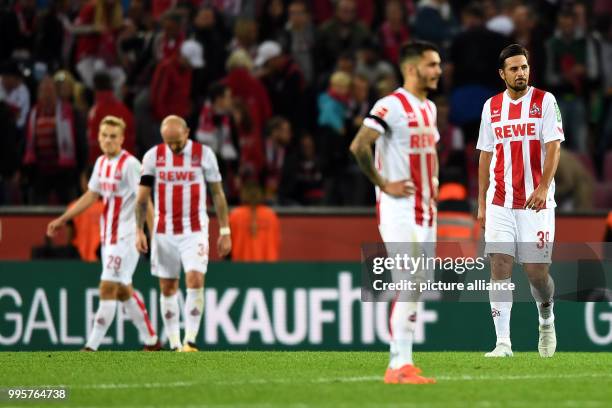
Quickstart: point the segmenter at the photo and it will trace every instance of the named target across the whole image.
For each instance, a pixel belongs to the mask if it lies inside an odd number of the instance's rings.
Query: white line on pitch
[[[167,382],[145,383],[129,383],[83,384],[71,385],[65,384],[43,385],[38,385],[35,387],[63,387],[71,389],[128,389],[151,388],[176,388],[206,385],[228,385],[269,384],[312,383],[317,384],[330,383],[373,382],[382,380],[382,376],[359,376],[355,377],[310,378],[301,378],[289,379],[285,378],[271,379],[234,380],[226,381],[189,381]],[[599,378],[612,378],[612,374],[578,373],[573,374],[541,375],[518,375],[496,376],[474,376],[470,375],[448,376],[441,375],[434,377],[439,381],[484,381],[491,380],[495,381],[504,380],[522,380],[539,379],[543,380],[554,379]]]

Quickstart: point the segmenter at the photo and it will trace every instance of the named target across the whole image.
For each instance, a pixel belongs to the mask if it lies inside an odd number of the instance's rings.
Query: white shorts
[[[136,268],[139,258],[139,253],[136,248],[135,237],[136,236],[133,235],[120,239],[115,245],[103,245],[101,251],[103,271],[100,280],[120,283],[124,285],[128,285],[132,283],[132,277]]]
[[[424,256],[432,258],[435,257],[436,227],[431,227],[418,225],[414,223],[389,223],[379,225],[379,231],[386,248],[388,257],[394,257],[399,254],[402,258],[405,254],[411,257],[418,258]],[[422,268],[410,276],[396,272],[393,276],[393,280],[397,282],[403,279],[422,280],[433,279],[433,269]]]
[[[551,258],[555,232],[555,212],[554,208],[540,210],[538,213],[532,210],[506,208],[501,206],[489,204],[486,208],[485,237],[485,254],[499,253],[514,256],[518,263],[551,263]]]
[[[208,234],[205,232],[197,232],[177,235],[167,234],[154,234],[152,241],[151,264],[151,271],[153,275],[161,278],[172,279],[177,279],[180,277],[181,263],[185,272],[192,271],[196,271],[205,274],[207,270],[209,248],[208,241]]]

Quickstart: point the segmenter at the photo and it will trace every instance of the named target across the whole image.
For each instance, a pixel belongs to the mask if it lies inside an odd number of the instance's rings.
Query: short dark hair
[[[102,71],[100,71],[94,74],[93,81],[93,86],[94,90],[99,91],[105,91],[112,90],[113,88],[112,80],[109,74]]]
[[[266,122],[264,130],[264,136],[269,137],[272,133],[278,129],[283,125],[289,121],[284,117],[279,115],[278,115],[271,118]]]
[[[499,69],[504,69],[506,59],[515,56],[520,55],[524,55],[527,60],[528,58],[528,51],[524,47],[519,44],[511,44],[506,47],[501,51],[498,59],[498,63]]]
[[[210,85],[208,89],[208,95],[211,102],[213,102],[217,99],[224,96],[226,91],[228,87],[225,83],[219,81]]]
[[[400,63],[402,63],[407,59],[418,57],[422,56],[424,52],[429,51],[434,51],[439,53],[439,49],[435,44],[425,41],[412,41],[405,44],[401,47],[400,54]]]

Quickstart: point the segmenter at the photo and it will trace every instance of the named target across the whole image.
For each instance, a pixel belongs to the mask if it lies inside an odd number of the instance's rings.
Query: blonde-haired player
[[[125,123],[122,119],[114,116],[107,116],[102,119],[99,128],[98,141],[103,154],[97,159],[87,189],[72,207],[48,224],[47,233],[51,237],[67,222],[82,212],[102,197],[104,202],[104,210],[100,222],[102,248],[101,252],[103,269],[99,286],[100,300],[93,327],[86,345],[84,351],[96,351],[113,320],[119,303],[137,328],[147,351],[159,350],[161,346],[147,315],[144,305],[133,290],[132,279],[139,257],[135,244],[137,231],[134,210],[141,168],[140,162],[121,147],[124,140]]]

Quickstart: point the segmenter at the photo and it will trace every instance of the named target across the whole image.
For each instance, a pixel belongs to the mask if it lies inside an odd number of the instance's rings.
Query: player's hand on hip
[[[59,218],[57,218],[53,220],[48,224],[46,233],[48,237],[53,237],[60,228],[64,226],[65,223]]]
[[[137,232],[136,243],[136,247],[139,252],[144,254],[148,252],[148,247],[146,233],[145,235],[144,231],[139,229]]]
[[[382,187],[383,192],[394,197],[407,197],[415,193],[415,187],[413,182],[409,179],[404,179],[398,181],[390,182],[386,182]]]
[[[217,249],[219,256],[223,258],[229,254],[232,248],[232,244],[230,235],[220,235],[218,239],[217,245]]]
[[[478,207],[477,218],[477,219],[480,224],[482,229],[484,230],[485,229],[486,219],[486,204],[484,203],[479,203]]]
[[[545,205],[548,193],[548,189],[540,184],[532,193],[526,201],[524,208],[534,210],[537,212],[545,208]]]

